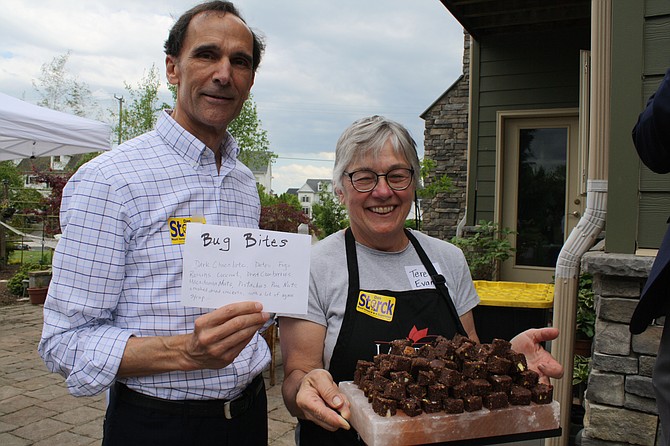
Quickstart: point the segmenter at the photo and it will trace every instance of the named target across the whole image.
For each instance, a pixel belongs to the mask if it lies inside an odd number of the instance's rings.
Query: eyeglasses
[[[397,168],[389,171],[385,174],[379,174],[373,171],[365,169],[352,172],[342,172],[349,177],[352,185],[355,190],[362,193],[369,192],[375,189],[380,177],[385,177],[389,188],[396,191],[401,191],[407,189],[410,185],[413,178],[414,170],[410,168]]]

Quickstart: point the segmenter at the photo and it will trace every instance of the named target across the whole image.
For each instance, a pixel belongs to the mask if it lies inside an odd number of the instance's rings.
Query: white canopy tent
[[[105,123],[34,105],[4,94],[0,92],[0,161],[35,157],[67,155],[110,150],[111,125]]]

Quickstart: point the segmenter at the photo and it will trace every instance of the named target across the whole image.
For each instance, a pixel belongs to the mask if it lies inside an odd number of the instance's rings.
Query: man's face
[[[228,124],[237,117],[249,93],[254,81],[253,62],[253,36],[247,26],[236,15],[217,12],[204,12],[194,16],[188,27],[181,52],[178,57],[166,56],[167,77],[170,83],[177,86],[177,104],[172,116],[179,124],[214,150],[219,149],[210,145],[220,143]]]

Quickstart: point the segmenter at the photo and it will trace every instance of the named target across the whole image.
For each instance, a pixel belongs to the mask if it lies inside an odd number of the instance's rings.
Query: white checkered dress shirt
[[[44,329],[39,350],[49,369],[64,376],[70,392],[75,395],[93,395],[103,391],[114,383],[126,343],[130,336],[166,336],[191,333],[195,319],[210,310],[183,306],[180,302],[183,244],[173,244],[167,223],[169,218],[204,217],[208,224],[257,228],[260,208],[254,177],[248,168],[235,159],[239,150],[231,135],[222,147],[223,157],[221,169],[217,172],[214,154],[164,112],[159,118],[156,129],[95,158],[77,171],[64,190],[61,209],[62,236],[53,259],[53,276],[44,310]],[[146,394],[168,399],[228,399],[237,396],[270,361],[268,345],[257,335],[232,364],[223,369],[176,372],[122,380],[128,386]]]

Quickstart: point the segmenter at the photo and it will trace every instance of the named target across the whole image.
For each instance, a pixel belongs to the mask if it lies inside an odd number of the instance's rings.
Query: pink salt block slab
[[[459,414],[447,414],[443,412],[434,414],[424,414],[414,417],[409,417],[399,410],[395,416],[383,417],[375,413],[363,392],[352,382],[339,382],[340,391],[345,394],[351,403],[351,417],[349,422],[358,432],[368,446],[404,446],[473,439],[558,429],[560,424],[560,406],[557,401],[540,405],[533,403],[527,406],[510,406],[506,408],[493,410],[483,409],[478,411]]]

